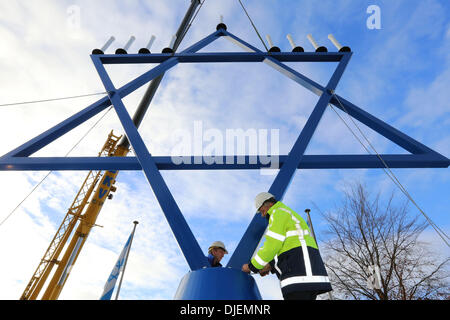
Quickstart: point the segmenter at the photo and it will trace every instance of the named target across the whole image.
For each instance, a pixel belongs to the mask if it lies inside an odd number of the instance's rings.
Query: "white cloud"
[[[447,89],[450,78],[450,66],[447,66],[434,80],[430,85],[423,87],[418,87],[411,89],[406,99],[406,103],[410,111],[402,118],[401,122],[402,124],[414,127],[421,127],[425,126],[438,125],[443,122],[445,123],[449,121],[450,108],[448,105],[450,95]]]

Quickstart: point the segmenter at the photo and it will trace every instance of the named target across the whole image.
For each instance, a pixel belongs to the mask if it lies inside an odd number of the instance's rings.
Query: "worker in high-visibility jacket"
[[[269,272],[276,273],[280,281],[283,297],[287,300],[294,299],[315,300],[317,295],[328,292],[332,290],[327,273],[316,243],[304,219],[293,210],[281,202],[276,200],[272,194],[263,191],[255,197],[255,205],[262,216],[267,218],[269,222],[264,245],[260,248],[248,264],[242,265],[242,271],[249,273],[253,271],[263,276]]]

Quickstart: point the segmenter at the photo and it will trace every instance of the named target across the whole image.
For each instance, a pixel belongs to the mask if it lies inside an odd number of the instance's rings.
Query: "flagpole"
[[[125,270],[127,263],[128,258],[134,236],[135,230],[138,223],[138,221],[134,221],[134,227],[132,233],[130,243],[127,252],[123,268],[120,280],[116,294],[115,299],[116,301],[118,298],[119,294],[123,278]]]
[[[305,213],[307,214],[308,223],[311,230],[312,235],[316,243],[318,249],[318,244],[314,231],[311,218],[310,215],[310,209],[305,209]],[[329,300],[333,300],[333,297],[331,291],[328,292]]]

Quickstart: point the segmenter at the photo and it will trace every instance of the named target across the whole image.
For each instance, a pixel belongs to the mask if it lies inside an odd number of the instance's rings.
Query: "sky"
[[[295,42],[311,52],[313,48],[305,36],[311,33],[319,44],[336,51],[327,37],[331,32],[342,45],[350,46],[354,53],[336,90],[337,94],[446,157],[450,157],[450,90],[450,2],[443,0],[348,1],[340,0],[264,1],[244,0],[244,4],[262,36],[270,34],[272,41],[284,51],[291,50],[286,34],[291,34]],[[92,49],[101,47],[112,34],[116,39],[106,53],[124,45],[132,34],[137,38],[128,52],[133,53],[146,44],[153,33],[156,37],[151,51],[158,52],[168,46],[189,5],[187,0],[120,1],[0,0],[0,36],[2,43],[0,54],[0,104],[105,92],[89,56]],[[266,65],[259,63],[215,64],[180,64],[166,73],[139,130],[152,156],[168,156],[180,147],[180,132],[194,134],[195,126],[201,125],[204,133],[226,135],[227,130],[254,130],[267,133],[278,132],[279,154],[287,154],[307,120],[318,97]],[[90,235],[59,299],[99,299],[105,283],[133,227],[133,221],[139,220],[120,295],[120,299],[172,299],[181,279],[190,270],[143,173],[138,171],[121,171],[118,176],[114,198],[105,204]],[[0,299],[19,299],[73,200],[87,173],[83,171],[52,172],[36,190],[10,215],[12,211],[48,172],[15,172],[0,172],[1,221],[8,217],[0,226],[0,254],[3,258],[0,270]],[[258,171],[220,171],[163,171],[162,175],[204,252],[214,240],[222,240],[231,254],[255,213],[253,199],[257,193],[268,190],[275,176]],[[309,207],[320,247],[326,227],[317,211],[333,212],[343,199],[343,190],[350,182],[364,182],[371,192],[387,195],[395,191],[400,202],[406,199],[383,171],[378,169],[341,170],[297,170],[282,201],[301,214]],[[41,103],[0,107],[0,154],[5,154],[99,99],[102,95]],[[418,204],[441,229],[450,234],[449,206],[450,174],[448,168],[434,169],[393,169],[394,173]],[[180,51],[214,32],[221,15],[230,32],[262,50],[263,46],[238,2],[206,0],[180,46]],[[305,154],[365,154],[364,149],[332,110],[327,109]],[[112,109],[69,155],[74,156],[96,156],[111,130],[118,135],[125,133]],[[89,120],[34,154],[34,156],[64,156],[106,111]],[[337,65],[330,63],[287,63],[291,67],[324,86]],[[106,67],[116,88],[150,69],[152,65],[118,65]],[[363,125],[359,125],[379,153],[407,153],[403,149]],[[274,275],[262,278],[254,275],[263,299],[282,299],[278,281]],[[428,227],[421,236],[443,256],[449,256],[449,249],[432,229]],[[201,52],[237,52],[243,50],[224,39],[219,39]],[[133,114],[145,90],[146,85],[124,99],[128,112]],[[373,28],[373,5],[379,8],[379,28]],[[204,140],[202,152],[207,153],[208,140]],[[410,206],[411,215],[420,214],[415,207]],[[226,265],[230,255],[226,255],[222,262]]]

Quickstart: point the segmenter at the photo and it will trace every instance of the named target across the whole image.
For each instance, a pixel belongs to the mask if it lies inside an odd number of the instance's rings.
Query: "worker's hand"
[[[251,271],[249,268],[248,264],[244,264],[242,267],[242,269],[241,269],[243,272],[250,273]]]
[[[267,264],[264,268],[259,271],[260,276],[264,277],[265,276],[270,273],[271,268],[270,264]]]

